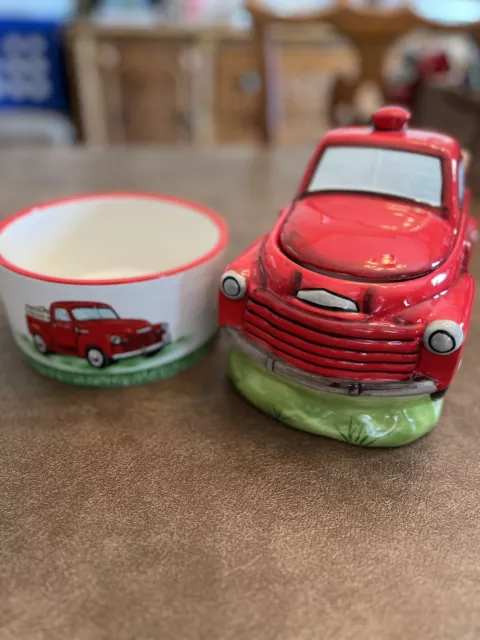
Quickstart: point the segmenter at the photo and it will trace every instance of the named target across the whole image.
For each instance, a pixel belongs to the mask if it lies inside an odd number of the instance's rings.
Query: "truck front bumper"
[[[437,388],[433,380],[429,378],[419,376],[411,380],[403,381],[369,382],[340,378],[332,378],[320,376],[304,371],[282,360],[259,344],[248,339],[237,329],[230,327],[223,327],[222,331],[232,346],[253,359],[270,371],[286,378],[300,385],[324,392],[353,396],[401,397],[425,395],[435,393]]]
[[[147,355],[154,352],[158,351],[170,343],[170,339],[168,336],[160,342],[130,351],[118,353],[112,355],[112,360],[117,361],[131,358],[143,355]]]

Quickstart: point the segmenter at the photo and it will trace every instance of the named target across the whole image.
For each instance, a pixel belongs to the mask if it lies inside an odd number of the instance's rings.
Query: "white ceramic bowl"
[[[123,193],[82,196],[41,205],[19,213],[0,224],[0,289],[13,336],[29,363],[41,373],[72,384],[95,386],[127,386],[168,377],[190,366],[205,353],[216,331],[217,299],[218,282],[228,235],[225,223],[214,213],[194,204],[163,196]]]

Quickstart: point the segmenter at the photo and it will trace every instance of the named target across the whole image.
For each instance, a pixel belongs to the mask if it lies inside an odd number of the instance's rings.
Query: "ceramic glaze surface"
[[[213,251],[220,241],[221,231],[213,219],[188,204],[174,199],[128,194],[82,197],[36,207],[4,227],[0,236],[0,256],[14,266],[50,278],[78,280],[117,280],[140,277],[180,268],[203,257]],[[35,244],[28,240],[35,236]]]
[[[321,194],[302,199],[295,203],[281,231],[280,242],[285,253],[296,262],[307,267],[369,280],[391,280],[415,277],[428,273],[444,261],[454,240],[454,228],[446,219],[425,207],[406,204],[390,199],[349,193],[345,194]]]
[[[220,289],[220,322],[238,351],[275,375],[318,392],[355,396],[392,398],[443,397],[459,366],[470,321],[475,285],[468,269],[472,248],[477,238],[477,224],[469,214],[470,192],[464,187],[462,151],[458,142],[443,135],[407,129],[409,114],[404,109],[385,107],[374,116],[377,127],[346,128],[330,132],[322,140],[312,158],[294,201],[283,209],[273,230],[226,267],[230,277],[230,290]],[[369,166],[357,167],[368,180],[357,181],[354,164],[344,166],[340,179],[331,168],[319,180],[324,154],[331,148],[346,150],[348,146],[368,149]],[[404,154],[394,159],[396,173],[392,177],[383,150]],[[231,275],[243,283],[236,296]],[[429,174],[436,165],[439,173],[433,177]]]
[[[373,448],[402,446],[418,439],[433,429],[437,423],[442,409],[443,399],[432,399],[429,395],[415,396],[408,398],[348,398],[314,390],[301,386],[269,372],[239,351],[232,349],[229,358],[229,373],[234,386],[254,405],[273,417],[292,427],[318,435],[322,435],[354,445]]]

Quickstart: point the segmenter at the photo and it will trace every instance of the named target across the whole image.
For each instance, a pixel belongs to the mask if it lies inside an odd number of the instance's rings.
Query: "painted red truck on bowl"
[[[60,301],[51,304],[49,308],[26,305],[26,315],[27,325],[37,351],[43,354],[55,353],[85,358],[93,368],[99,369],[119,361],[143,355],[150,356],[160,352],[170,341],[167,324],[153,324],[144,320],[120,318],[112,307],[103,303],[79,301]]]
[[[399,107],[385,107],[374,113],[371,126],[342,128],[328,132],[317,147],[293,202],[283,209],[273,229],[228,266],[221,280],[219,320],[233,345],[275,373],[317,390],[342,394],[372,396],[444,395],[460,364],[471,315],[475,283],[468,270],[472,247],[477,238],[477,224],[469,214],[470,191],[465,186],[464,155],[458,141],[444,135],[408,128],[409,112]]]

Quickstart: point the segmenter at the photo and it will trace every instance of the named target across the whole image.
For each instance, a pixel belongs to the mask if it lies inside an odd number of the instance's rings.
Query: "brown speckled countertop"
[[[480,309],[477,301],[463,366],[446,400],[443,416],[437,429],[416,444],[398,450],[365,450],[288,429],[249,406],[232,391],[225,376],[225,348],[222,344],[198,366],[174,379],[140,388],[102,391],[68,387],[40,377],[25,365],[12,343],[0,305],[0,640],[444,640],[473,640],[480,637]],[[70,194],[113,189],[167,192],[203,203],[224,215],[232,228],[231,257],[270,226],[282,204],[293,194],[308,156],[308,150],[284,150],[270,153],[251,150],[193,151],[118,150],[102,151],[3,151],[0,155],[0,216],[37,202]],[[480,276],[480,258],[477,254],[472,269]]]

